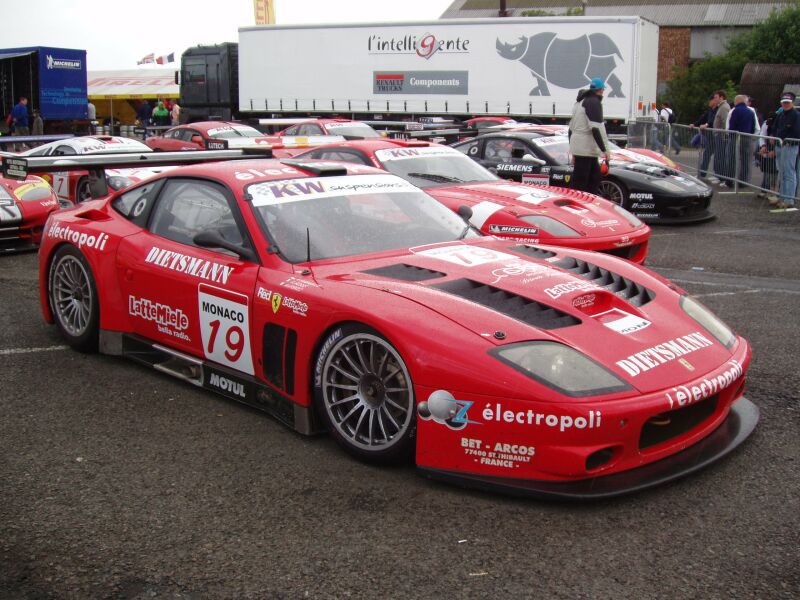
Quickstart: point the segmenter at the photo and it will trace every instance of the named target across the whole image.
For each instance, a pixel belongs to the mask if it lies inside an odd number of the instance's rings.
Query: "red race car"
[[[42,178],[31,175],[22,180],[0,177],[0,253],[18,252],[37,248],[41,240],[44,225],[50,213],[59,209],[58,199],[49,184]]]
[[[206,121],[177,126],[165,131],[163,135],[150,137],[145,140],[146,145],[155,151],[170,151],[199,150],[250,147],[259,145],[268,144],[267,137],[255,128],[241,123],[222,121]],[[225,144],[214,144],[225,139]]]
[[[373,168],[316,161],[260,159],[179,167],[132,188],[51,216],[39,256],[42,310],[69,344],[79,349],[126,356],[192,383],[265,410],[300,433],[328,429],[339,444],[355,456],[378,463],[405,460],[411,453],[426,476],[516,493],[555,497],[594,498],[634,491],[685,475],[720,458],[741,443],[757,425],[758,409],[742,395],[751,353],[748,343],[678,287],[628,261],[601,254],[479,235],[454,213],[405,180]],[[31,160],[27,169],[48,168]]]
[[[313,136],[334,135],[341,136],[346,139],[366,139],[382,137],[379,133],[369,125],[363,122],[340,118],[318,118],[304,121],[294,124],[278,133],[277,137],[296,136]]]
[[[340,136],[319,135],[315,136],[268,136],[249,126],[241,123],[233,122],[207,121],[178,126],[166,131],[163,136],[151,137],[146,140],[147,146],[157,152],[168,151],[241,149],[259,147],[270,147],[276,157],[290,157],[316,145],[345,140]]]
[[[643,264],[647,251],[650,228],[624,209],[604,199],[568,189],[525,185],[500,179],[457,150],[445,146],[425,142],[382,139],[364,140],[325,145],[304,153],[300,157],[336,160],[380,167],[413,183],[456,212],[464,205],[472,210],[470,222],[484,233],[536,243],[544,243],[605,252]]]

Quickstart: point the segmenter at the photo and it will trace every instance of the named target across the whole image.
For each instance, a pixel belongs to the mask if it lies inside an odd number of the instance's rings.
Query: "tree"
[[[725,89],[729,99],[733,98],[741,79],[743,69],[748,62],[771,63],[800,63],[800,0],[795,0],[791,6],[781,11],[775,11],[764,21],[748,32],[740,34],[731,39],[724,54],[713,56],[708,55],[688,68],[676,69],[674,78],[668,82],[665,97],[675,109],[681,122],[690,123],[707,108],[707,100],[710,93],[717,89]]]

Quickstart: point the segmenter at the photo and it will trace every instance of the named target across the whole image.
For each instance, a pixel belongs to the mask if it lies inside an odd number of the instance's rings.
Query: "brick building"
[[[715,3],[702,2],[695,0],[676,0],[675,4],[657,0],[505,0],[506,17],[522,17],[529,13],[544,16],[548,15],[582,14],[586,16],[640,16],[659,25],[658,85],[661,92],[672,75],[674,67],[685,67],[708,54],[717,54],[723,52],[729,39],[736,34],[747,30],[767,18],[772,10],[786,8],[792,3],[761,0],[722,0]],[[483,18],[499,16],[501,0],[454,0],[440,18]]]

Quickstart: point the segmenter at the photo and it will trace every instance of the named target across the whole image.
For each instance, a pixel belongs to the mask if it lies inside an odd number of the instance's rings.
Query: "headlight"
[[[634,215],[628,211],[617,204],[613,204],[613,209],[619,214],[626,219],[631,226],[638,228],[644,224]]]
[[[126,188],[130,186],[134,183],[134,180],[130,178],[122,176],[110,176],[107,181],[109,187],[115,191]]]
[[[680,305],[686,314],[696,321],[721,343],[729,349],[732,347],[736,337],[732,330],[704,306],[694,299],[688,296],[682,296],[680,299]]]
[[[580,233],[557,220],[550,217],[535,215],[521,217],[521,220],[525,222],[536,226],[554,236],[563,237],[580,237]]]
[[[560,343],[547,341],[531,341],[507,345],[490,351],[496,358],[537,381],[567,396],[580,397],[598,395],[631,389],[629,385],[612,373],[586,356],[568,346]]]
[[[16,188],[14,193],[20,201],[38,201],[54,199],[55,197],[53,190],[45,181],[39,180],[24,183]]]
[[[649,182],[654,186],[660,189],[670,192],[681,192],[685,189],[672,181],[659,179]]]

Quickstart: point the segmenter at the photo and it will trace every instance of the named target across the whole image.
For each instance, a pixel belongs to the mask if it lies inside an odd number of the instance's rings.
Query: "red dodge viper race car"
[[[641,264],[645,258],[651,229],[623,208],[602,198],[563,188],[532,186],[510,182],[499,178],[457,150],[442,145],[416,141],[381,139],[327,144],[298,156],[349,162],[380,167],[413,183],[456,212],[464,205],[471,209],[470,223],[484,233],[536,243],[552,244],[606,252]]]
[[[370,167],[310,161],[253,159],[179,167],[129,189],[50,216],[39,258],[41,299],[46,321],[55,323],[65,340],[77,349],[123,355],[233,399],[262,408],[300,433],[327,429],[344,449],[366,461],[391,462],[415,453],[417,466],[428,476],[470,485],[548,497],[595,498],[633,491],[682,476],[716,460],[741,443],[757,425],[758,409],[742,395],[751,352],[748,343],[678,287],[630,262],[602,254],[480,235],[449,209],[403,179]],[[15,163],[17,173],[48,167],[32,159]]]

